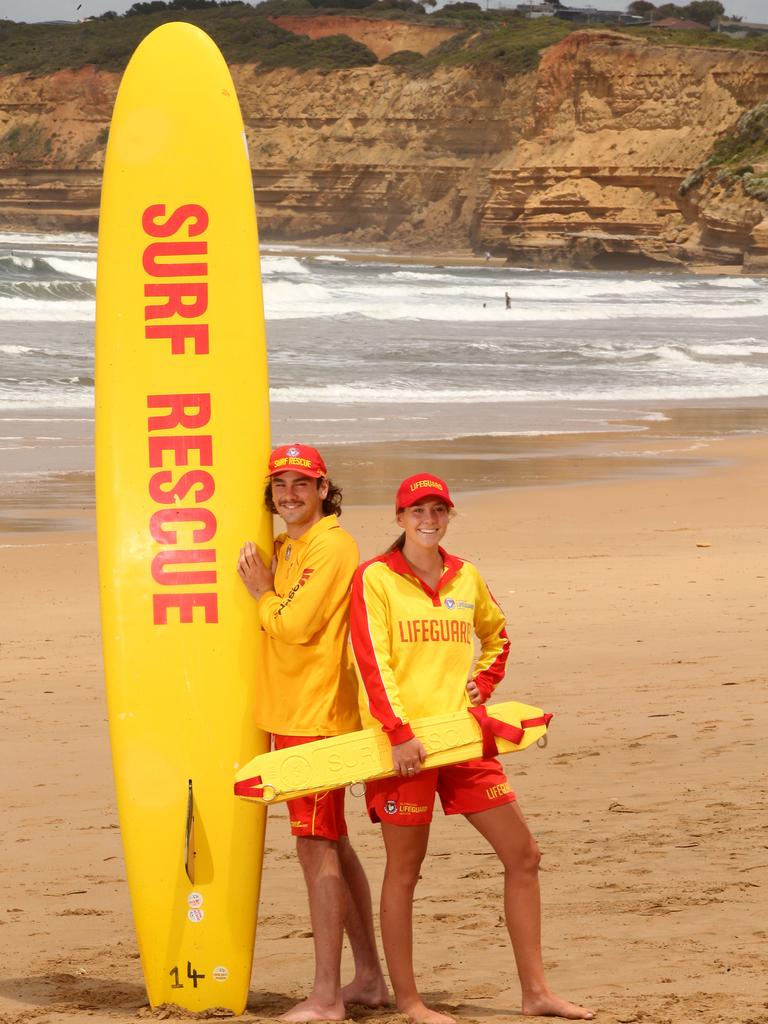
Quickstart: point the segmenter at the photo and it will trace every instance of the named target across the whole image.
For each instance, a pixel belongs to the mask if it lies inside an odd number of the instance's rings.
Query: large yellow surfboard
[[[241,1013],[248,995],[259,891],[264,825],[264,810],[232,798],[231,774],[267,745],[253,725],[252,702],[256,686],[258,628],[255,607],[236,575],[237,554],[244,539],[254,536],[264,553],[271,552],[271,523],[263,508],[262,491],[270,445],[266,361],[256,219],[242,119],[231,77],[219,50],[203,32],[186,23],[160,26],[139,45],[124,75],[114,109],[105,165],[100,222],[97,287],[96,426],[98,547],[103,640],[111,737],[121,831],[138,942],[150,1003],[173,1003],[194,1012],[220,1006]]]

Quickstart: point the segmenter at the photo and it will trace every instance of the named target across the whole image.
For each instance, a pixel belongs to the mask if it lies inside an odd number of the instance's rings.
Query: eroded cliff
[[[588,266],[687,266],[719,264],[762,270],[768,263],[768,203],[709,178],[681,196],[680,184],[707,156],[715,140],[747,110],[768,98],[768,53],[655,46],[607,31],[576,32],[544,53],[538,72],[510,78],[487,67],[442,67],[425,77],[410,76],[385,65],[331,72],[258,69],[248,64],[233,67],[248,134],[262,234],[264,238],[381,244],[421,251],[487,250],[517,262]],[[37,78],[19,74],[0,78],[0,227],[71,229],[96,226],[100,167],[118,75],[87,69]]]

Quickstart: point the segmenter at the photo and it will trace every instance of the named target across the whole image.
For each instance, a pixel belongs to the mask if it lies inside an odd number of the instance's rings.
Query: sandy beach
[[[560,993],[598,1008],[601,1022],[661,1024],[756,1024],[767,1021],[768,820],[763,749],[768,712],[765,659],[767,438],[730,438],[704,443],[682,474],[528,487],[465,495],[450,531],[449,548],[477,562],[508,615],[514,651],[499,697],[525,700],[555,713],[549,746],[506,759],[519,799],[543,850],[544,948],[551,983]],[[147,1007],[135,945],[115,810],[102,687],[94,535],[90,529],[45,532],[44,509],[34,529],[0,534],[2,576],[3,828],[0,1011],[2,1024],[77,1020],[119,1022],[164,1015]],[[464,1021],[502,1021],[520,1012],[517,981],[503,926],[499,869],[466,822],[437,815],[417,905],[417,966],[428,998]],[[273,1016],[306,991],[312,973],[311,938],[299,871],[282,807],[269,820],[261,912],[247,1020]],[[343,517],[367,558],[396,531],[388,506],[351,506]],[[358,800],[349,799],[351,832],[376,890],[383,870],[383,849]],[[387,1024],[398,1015],[352,1008],[353,1019]]]

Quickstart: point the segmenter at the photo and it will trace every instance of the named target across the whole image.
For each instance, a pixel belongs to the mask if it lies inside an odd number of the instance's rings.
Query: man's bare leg
[[[382,971],[377,948],[374,927],[370,890],[364,870],[347,837],[342,837],[338,843],[338,852],[342,873],[347,889],[347,911],[344,926],[350,940],[355,966],[355,976],[342,990],[342,998],[345,1003],[356,1003],[371,1007],[381,1007],[389,1004],[389,991]]]
[[[345,1008],[341,993],[340,966],[347,896],[346,885],[342,874],[336,842],[320,837],[298,837],[297,852],[307,886],[315,955],[315,975],[313,987],[309,997],[281,1016],[281,1020],[289,1022],[305,1022],[323,1020],[344,1020]]]
[[[413,966],[413,943],[412,924],[413,896],[428,843],[429,825],[411,826],[398,826],[382,822],[382,829],[387,855],[387,861],[381,897],[381,926],[384,949],[398,1009],[416,1024],[455,1024],[454,1018],[431,1009],[425,1005],[416,987]]]
[[[466,816],[469,821],[489,842],[503,863],[505,871],[504,897],[506,922],[512,944],[522,991],[522,1011],[525,1016],[555,1016],[577,1020],[591,1020],[595,1016],[593,1011],[563,999],[551,992],[546,982],[541,950],[541,915],[538,877],[539,849],[516,802]]]

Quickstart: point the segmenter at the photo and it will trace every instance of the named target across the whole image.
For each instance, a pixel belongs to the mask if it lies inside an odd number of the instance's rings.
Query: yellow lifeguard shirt
[[[256,720],[263,730],[290,736],[331,736],[353,731],[360,727],[356,678],[348,647],[350,584],[359,561],[358,548],[353,538],[341,527],[335,514],[322,519],[297,540],[280,533],[275,542],[276,569],[273,589],[258,600],[258,612],[265,642],[261,644]]]
[[[384,554],[360,566],[354,579],[351,612],[351,641],[359,676],[363,686],[361,708],[364,728],[379,723],[394,746],[413,738],[412,719],[462,710],[470,705],[465,686],[471,676],[485,700],[503,677],[509,649],[505,618],[475,566],[440,549],[444,569],[435,591],[416,576],[399,550]],[[474,636],[480,638],[480,656],[475,660]]]

